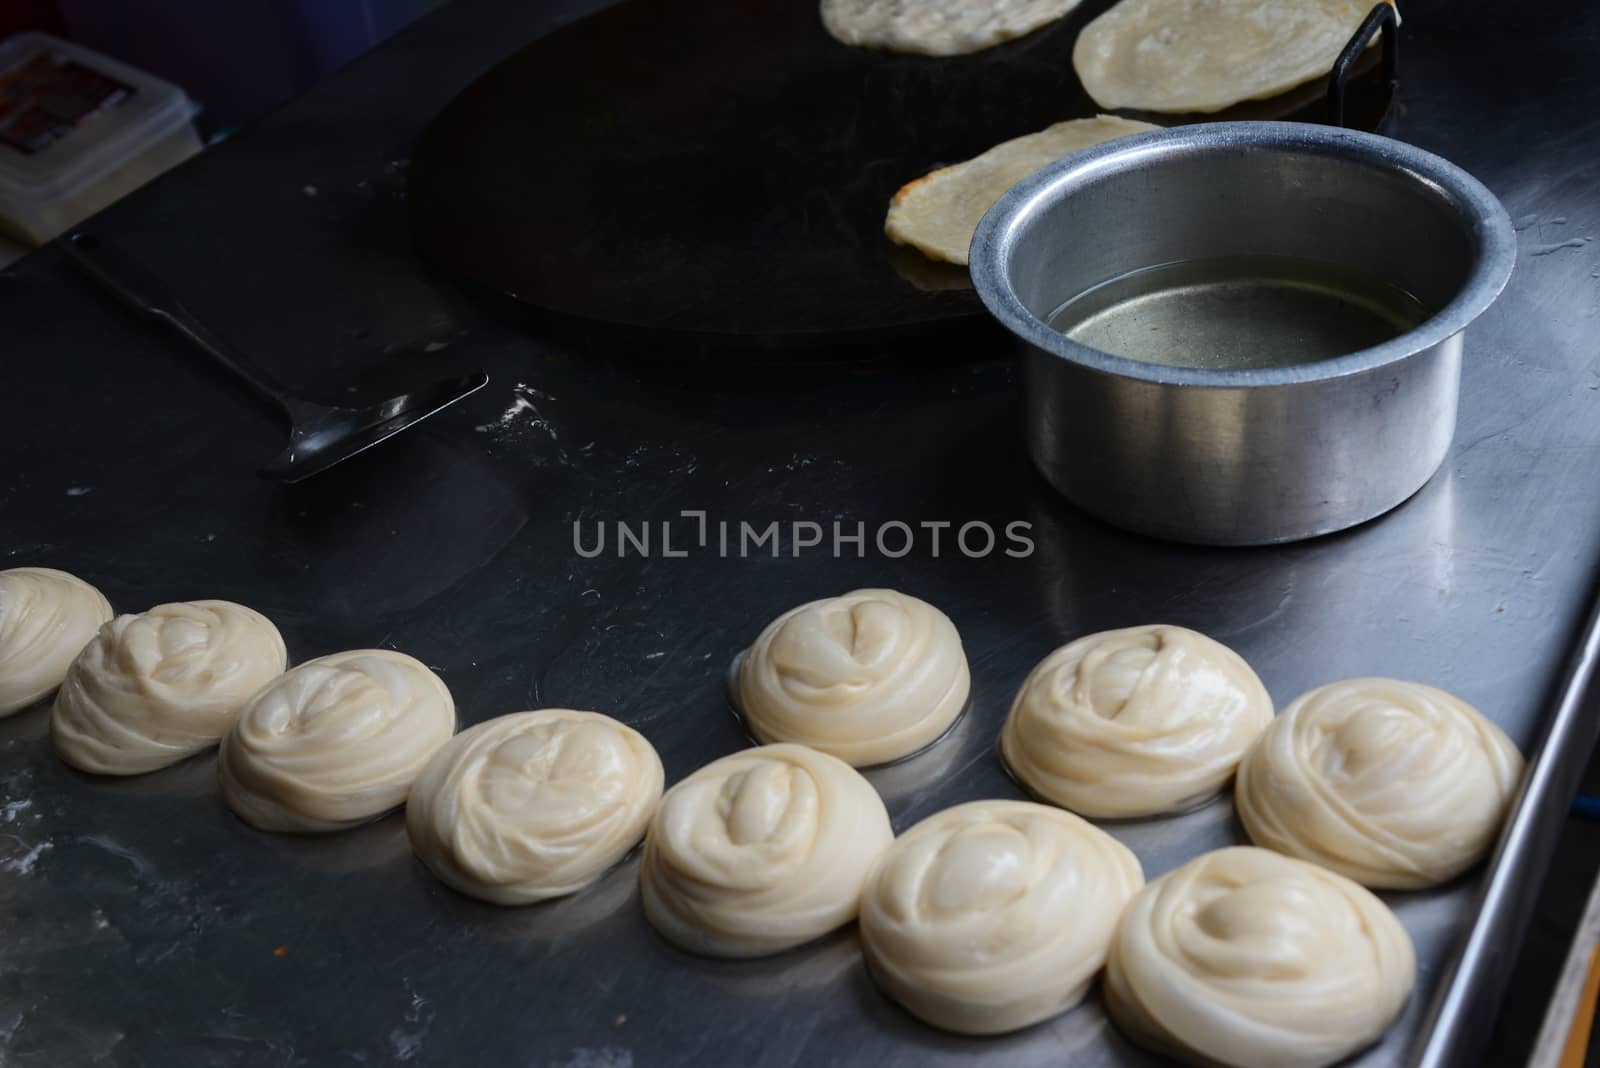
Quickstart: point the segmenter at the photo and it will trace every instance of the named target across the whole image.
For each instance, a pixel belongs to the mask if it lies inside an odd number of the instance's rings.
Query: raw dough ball
[[[858,767],[884,763],[914,753],[940,738],[963,712],[970,689],[970,675],[957,631],[948,617],[928,603],[892,590],[865,589],[799,606],[783,614],[766,627],[743,657],[738,676],[738,701],[750,731],[762,742],[793,742],[826,752]]]
[[[1415,984],[1415,957],[1410,937],[1390,909],[1370,892],[1339,875],[1298,860],[1253,847],[1231,847],[1208,853],[1149,883],[1126,909],[1109,955],[1104,989],[1111,1020],[1137,1042],[1196,1064],[1249,1068],[1319,1068],[1339,1061],[1376,1040],[1397,1016]]]
[[[1109,835],[1068,812],[1026,801],[977,801],[939,812],[903,833],[874,868],[863,893],[860,920],[861,945],[873,975],[892,997],[929,1024],[964,1034],[991,1034],[1020,1029],[1076,1006],[1103,965],[1121,912],[1145,881],[1134,854]]]
[[[114,616],[110,605],[96,588],[65,572],[48,568],[23,567],[0,571],[0,717],[11,715],[59,688],[73,660],[94,636],[98,628]]]
[[[501,905],[520,905],[569,894],[592,882],[638,843],[663,789],[663,767],[652,745],[635,730],[599,713],[561,709],[543,709],[502,716],[471,727],[453,738],[432,756],[414,783],[406,807],[407,828],[414,851],[439,879],[462,893]]]
[[[1241,820],[1254,843],[1316,863],[1371,887],[1413,889],[1447,881],[1476,863],[1490,848],[1506,816],[1524,764],[1514,744],[1500,729],[1458,698],[1427,685],[1368,677],[1316,688],[1292,702],[1259,740],[1240,766],[1235,796]]]
[[[246,701],[286,668],[286,650],[279,632],[267,618],[244,606],[219,599],[157,605],[145,613],[120,615],[103,627],[75,660],[51,710],[51,737],[57,753],[67,764],[89,773],[130,776],[162,768],[218,743]]]
[[[1194,631],[1167,625],[1149,625],[1088,635],[1056,650],[1031,671],[1015,700],[1000,739],[1005,763],[1031,791],[1047,800],[1091,817],[1126,818],[1184,810],[1216,794],[1226,785],[1246,750],[1272,719],[1272,700],[1257,676],[1243,659],[1225,646]]]
[[[868,869],[894,838],[885,806],[868,781],[842,761],[810,748],[784,744],[754,748],[721,758],[693,773],[666,793],[649,826],[641,867],[641,896],[647,918],[666,938],[685,949],[710,956],[746,958],[770,954],[811,941],[855,919]]]
[[[1067,15],[1081,0],[822,0],[820,12],[826,30],[844,44],[891,51],[943,56],[977,52],[1021,36]]]
[[[1269,98],[1331,72],[1335,59],[1371,9],[1371,3],[1352,0],[1123,0],[1085,26],[1075,45],[1072,62],[1087,91],[1102,108],[1162,112],[1215,112],[1242,101]]]
[[[903,186],[891,200],[884,231],[895,243],[913,246],[932,259],[966,266],[974,233],[984,214],[1014,185],[1048,165],[1084,148],[1124,136],[1161,129],[1151,124],[1105,115],[1059,122],[1039,132],[1005,141],[969,160],[938,169]]]
[[[420,661],[389,650],[358,650],[330,655],[299,665],[259,692],[241,712],[220,748],[219,777],[225,801],[243,820],[265,831],[333,832],[363,823],[404,803],[412,784],[427,760],[450,739],[455,727],[454,703],[444,683]]]

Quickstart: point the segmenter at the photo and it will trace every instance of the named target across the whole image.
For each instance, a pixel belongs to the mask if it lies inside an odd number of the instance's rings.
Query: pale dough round
[[[1090,96],[1103,108],[1179,113],[1216,112],[1242,101],[1270,98],[1331,71],[1334,61],[1373,5],[1355,0],[1122,0],[1086,26],[1075,44],[1072,63]]]
[[[464,894],[502,905],[521,905],[570,894],[595,880],[639,842],[663,789],[664,771],[656,751],[641,734],[609,717],[593,712],[553,708],[509,714],[478,724],[455,736],[432,756],[413,785],[406,806],[407,828],[414,852],[441,881]]]
[[[1234,800],[1242,822],[1254,843],[1311,861],[1375,888],[1415,889],[1447,881],[1476,863],[1490,848],[1507,814],[1523,768],[1523,757],[1502,730],[1460,699],[1433,687],[1390,679],[1368,678],[1339,682],[1313,690],[1292,702],[1259,740],[1240,766]]]
[[[1197,1064],[1249,1068],[1322,1068],[1374,1042],[1399,1014],[1415,982],[1415,955],[1409,936],[1391,910],[1369,891],[1341,876],[1305,862],[1253,847],[1231,847],[1208,853],[1151,882],[1127,906],[1109,955],[1104,988],[1109,1015],[1122,1031],[1141,1044]]]
[[[101,625],[113,617],[112,607],[96,588],[68,573],[50,568],[22,567],[0,571],[0,717],[9,716],[43,698],[61,685],[71,664]]]
[[[885,806],[868,781],[843,761],[804,746],[781,744],[749,749],[714,761],[674,786],[661,800],[647,833],[640,874],[641,898],[647,918],[662,935],[684,949],[709,956],[743,958],[772,954],[817,938],[855,919],[868,869],[894,838]]]
[[[294,668],[260,691],[242,711],[220,746],[219,777],[225,802],[245,821],[263,830],[312,833],[341,830],[365,822],[403,804],[414,780],[428,759],[449,740],[455,729],[455,706],[446,685],[420,661],[390,650],[358,650],[321,657]]]
[[[969,160],[936,170],[901,187],[892,198],[885,223],[885,232],[896,244],[911,245],[932,259],[966,266],[974,233],[984,214],[1013,186],[1036,171],[1083,148],[1125,136],[1161,128],[1147,123],[1103,115],[1060,122],[1038,132],[1006,141]]]
[[[792,742],[820,750],[858,767],[885,763],[916,752],[940,738],[963,712],[970,689],[970,673],[956,628],[946,615],[926,602],[892,590],[866,589],[801,605],[781,615],[765,628],[742,658],[738,679],[738,705],[752,734],[763,743]]]
[[[1031,671],[1017,696],[1001,734],[1002,755],[1011,771],[1036,795],[1084,815],[1102,818],[1125,818],[1181,811],[1215,795],[1226,785],[1246,751],[1273,718],[1271,697],[1247,662],[1225,646],[1194,631],[1167,625],[1149,625],[1088,635],[1056,650]]]
[[[1121,912],[1145,881],[1133,852],[1103,831],[1060,809],[1028,802],[995,800],[968,803],[934,814],[903,833],[875,865],[863,893],[859,923],[863,951],[873,976],[891,997],[928,1024],[963,1034],[992,1034],[1020,1029],[1076,1006],[1103,965]]]
[[[821,0],[820,16],[829,34],[844,44],[896,52],[946,56],[980,51],[1027,34],[1070,13],[1081,0],[882,0]]]
[[[245,606],[219,599],[161,604],[144,613],[120,615],[103,627],[74,661],[51,709],[51,737],[57,753],[66,763],[83,771],[111,775],[135,775],[165,767],[218,743],[246,701],[286,668],[286,648],[272,621]]]

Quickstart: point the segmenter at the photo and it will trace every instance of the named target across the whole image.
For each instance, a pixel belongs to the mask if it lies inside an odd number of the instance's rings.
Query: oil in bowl
[[[1078,343],[1117,356],[1167,366],[1228,370],[1277,367],[1310,363],[1352,353],[1388,341],[1421,325],[1433,313],[1409,292],[1382,279],[1339,264],[1280,256],[1225,256],[1172,262],[1134,271],[1102,283],[1066,301],[1048,316],[1048,325]]]

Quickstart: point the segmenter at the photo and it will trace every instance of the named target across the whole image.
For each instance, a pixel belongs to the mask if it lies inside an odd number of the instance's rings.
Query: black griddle
[[[697,334],[816,340],[945,322],[982,313],[964,271],[893,245],[881,232],[888,202],[898,187],[934,169],[1065,119],[1102,113],[1076,77],[1070,57],[1077,34],[1109,1],[1085,3],[1066,18],[1023,38],[965,57],[912,56],[844,46],[824,32],[814,0],[631,0],[539,39],[496,67],[449,104],[420,137],[410,171],[412,217],[419,244],[430,257],[468,279],[543,309],[605,322]],[[1274,118],[1322,122],[1329,116],[1325,86],[1318,81],[1267,101],[1245,103],[1212,116],[1126,115],[1164,124],[1209,119]],[[1352,83],[1346,123],[1374,128],[1388,103],[1388,83],[1369,56]]]

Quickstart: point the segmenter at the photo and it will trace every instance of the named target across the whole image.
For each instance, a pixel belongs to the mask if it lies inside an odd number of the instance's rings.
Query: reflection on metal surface
[[[1076,1055],[1092,1052],[1092,1047],[1101,1042],[1122,1042],[1105,1017],[1097,984],[1084,1002],[1073,1009],[1022,1030],[1005,1034],[976,1037],[943,1032],[922,1023],[879,990],[864,961],[858,960],[845,979],[849,996],[857,1002],[875,1026],[887,1032],[908,1054],[908,1061],[962,1064],[979,1057],[986,1063],[1057,1068],[1062,1065],[1077,1064]]]
[[[504,907],[465,897],[437,882],[418,861],[416,866],[420,877],[433,883],[440,893],[449,895],[463,917],[471,917],[479,934],[494,941],[530,946],[556,943],[603,923],[625,908],[637,911],[638,867],[638,848],[583,890],[561,898],[526,906]]]
[[[195,803],[210,805],[218,802],[217,791],[216,751],[214,747],[186,758],[157,772],[128,776],[108,776],[85,773],[63,767],[63,772],[72,775],[100,797],[104,803],[117,804],[136,798],[178,798],[193,799]],[[60,761],[46,739],[43,747],[51,760]],[[41,713],[40,720],[47,720],[47,714]]]
[[[517,536],[529,519],[529,501],[510,486],[493,465],[460,443],[423,431],[391,441],[380,456],[338,468],[304,485],[278,492],[265,522],[275,550],[261,562],[275,577],[281,598],[292,604],[313,597],[336,618],[364,623],[416,607],[441,594],[487,563]],[[420,556],[409,547],[412,538],[431,546]]]
[[[903,828],[921,817],[910,813],[925,813],[926,802],[937,788],[951,781],[952,777],[979,757],[977,749],[987,752],[981,736],[990,728],[980,725],[972,710],[980,695],[974,693],[951,727],[936,741],[922,750],[888,764],[861,770],[888,806],[896,828]]]
[[[396,810],[355,828],[333,834],[285,834],[250,830],[252,834],[285,865],[310,872],[334,875],[350,874],[389,865],[411,855],[402,810]]]
[[[835,987],[841,975],[860,960],[860,953],[855,928],[852,924],[818,940],[774,956],[750,960],[734,961],[684,956],[678,966],[703,976],[717,987],[743,1000],[762,1000]]]

